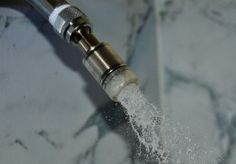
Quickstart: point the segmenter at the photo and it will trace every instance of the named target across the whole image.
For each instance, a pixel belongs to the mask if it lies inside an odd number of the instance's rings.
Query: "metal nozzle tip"
[[[137,84],[138,84],[138,80],[136,75],[133,72],[126,68],[120,68],[107,77],[103,85],[101,86],[103,87],[105,91],[108,95],[113,101],[118,101],[117,98],[119,94],[122,90],[124,88],[128,85],[132,83]]]

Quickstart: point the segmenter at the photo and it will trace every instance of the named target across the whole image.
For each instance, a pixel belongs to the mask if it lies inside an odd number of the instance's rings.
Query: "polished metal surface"
[[[84,13],[77,8],[75,7],[70,6],[61,11],[55,19],[55,22],[51,22],[53,27],[60,36],[69,42],[70,42],[71,36],[73,33],[74,32],[80,28],[85,25],[88,26],[89,26],[89,22]]]
[[[136,76],[133,72],[129,70],[126,64],[116,52],[112,48],[109,44],[100,42],[98,40],[92,33],[90,28],[84,27],[75,32],[73,36],[71,42],[80,47],[81,49],[86,55],[83,62],[85,66],[93,76],[96,80],[103,88],[105,92],[109,95],[112,100],[117,101],[117,97],[121,90],[127,85],[131,83],[138,83],[138,80]]]
[[[104,80],[113,72],[117,69],[121,68],[122,67],[126,67],[126,65],[124,61],[114,52],[110,46],[105,44],[101,44],[99,47],[92,51],[88,57],[84,59],[84,64],[98,82],[102,85],[103,85]]]
[[[137,83],[137,78],[135,74],[131,71],[130,71],[125,63],[120,57],[112,48],[109,44],[103,43],[98,40],[93,34],[92,31],[91,26],[87,17],[81,10],[76,7],[69,5],[66,1],[60,0],[28,0],[32,5],[43,13],[49,21],[53,27],[56,32],[66,41],[80,48],[85,55],[84,62],[85,67],[86,67],[96,80],[103,88],[112,100],[116,101],[116,98],[122,88],[131,83]],[[116,77],[120,77],[117,81]]]
[[[49,16],[56,7],[62,5],[62,4],[66,4],[68,3],[64,0],[25,0],[28,2],[37,10],[38,10],[47,20]]]

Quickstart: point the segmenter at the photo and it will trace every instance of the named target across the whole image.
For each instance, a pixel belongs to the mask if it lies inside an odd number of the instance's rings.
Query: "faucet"
[[[117,97],[123,88],[132,83],[137,84],[138,82],[137,76],[130,70],[125,62],[121,58],[112,48],[109,44],[99,41],[95,36],[92,31],[91,25],[86,15],[77,7],[70,4],[64,0],[27,0],[30,4],[44,16],[49,22],[60,37],[67,42],[75,46],[80,48],[84,55],[83,63],[88,70],[93,76],[107,94],[113,101],[117,101]]]

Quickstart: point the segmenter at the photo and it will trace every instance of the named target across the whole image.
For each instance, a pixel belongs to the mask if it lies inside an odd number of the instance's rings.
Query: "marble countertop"
[[[191,0],[181,0],[177,1],[171,0],[165,0],[163,4],[160,14],[162,21],[161,27],[162,39],[161,45],[164,56],[166,84],[166,88],[165,93],[168,106],[168,113],[173,120],[183,126],[188,126],[192,135],[193,142],[197,143],[203,148],[200,150],[214,151],[220,160],[216,163],[225,164],[232,164],[236,162],[236,149],[235,145],[236,137],[235,133],[236,129],[236,67],[235,63],[236,59],[236,48],[235,44],[236,36],[236,23],[235,19],[236,13],[236,1],[232,0],[227,0],[223,1],[219,0],[201,0],[197,1]],[[202,158],[207,161],[211,158],[207,152]]]
[[[120,104],[111,102],[100,87],[82,65],[82,56],[80,51],[61,40],[46,21],[28,5],[10,6],[5,5],[0,8],[0,111],[0,163],[9,164],[34,164],[38,163],[53,164],[65,163],[70,164],[83,164],[87,163],[102,164],[135,163],[141,160],[136,154],[137,140],[129,124],[123,109]],[[102,40],[109,42],[113,47],[126,61],[139,77],[141,86],[148,98],[155,103],[159,97],[158,92],[156,36],[154,35],[156,30],[155,11],[152,1],[134,0],[129,1],[123,0],[116,1],[100,0],[84,0],[80,1],[70,1],[74,4],[78,5],[90,18],[97,36]]]
[[[160,106],[168,118],[184,132],[182,137],[190,136],[192,144],[197,145],[196,151],[202,159],[201,163],[235,164],[236,160],[236,70],[236,48],[235,44],[236,36],[236,0],[230,0],[160,0],[156,1],[146,0],[87,0],[75,1],[70,1],[79,6],[90,18],[93,23],[96,35],[102,40],[108,41],[121,56],[126,60],[132,70],[137,73],[144,94],[154,104]],[[132,131],[123,109],[119,104],[111,102],[82,65],[82,56],[78,50],[63,42],[53,31],[49,24],[28,5],[6,6],[0,6],[0,163],[9,164],[35,164],[39,163],[52,164],[127,164],[152,163],[143,161],[141,157],[137,155],[137,139]],[[179,151],[186,151],[190,145],[179,142],[174,144]],[[181,160],[180,163],[188,163]]]

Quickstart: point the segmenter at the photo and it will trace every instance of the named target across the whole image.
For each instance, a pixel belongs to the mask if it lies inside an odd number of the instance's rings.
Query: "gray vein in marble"
[[[86,151],[78,155],[78,156],[76,160],[75,164],[79,164],[84,162],[82,161],[91,161],[88,163],[92,164],[95,164],[95,153],[97,146],[99,142],[98,138],[93,145],[89,147]]]
[[[2,23],[0,23],[2,26],[1,30],[0,31],[0,37],[1,37],[5,30],[10,26],[11,22],[10,18],[5,16],[0,16],[0,22]]]
[[[90,163],[93,164],[95,163],[94,159],[95,153],[95,151],[100,140],[112,131],[123,137],[127,144],[130,149],[130,151],[127,156],[121,163],[131,160],[130,161],[131,164],[135,164],[139,162],[139,160],[140,160],[144,163],[153,164],[151,163],[156,164],[156,160],[155,162],[149,161],[142,161],[145,157],[140,155],[140,157],[138,157],[139,150],[137,149],[139,146],[138,140],[133,131],[126,115],[125,110],[119,103],[109,102],[100,108],[93,114],[90,117],[86,122],[78,131],[73,134],[73,138],[76,139],[85,131],[91,127],[96,126],[98,129],[98,137],[91,147],[88,148],[84,153],[80,154],[77,158],[77,164],[81,163],[82,161],[90,159]],[[142,147],[141,151],[145,151]]]
[[[47,131],[43,130],[36,132],[37,135],[41,137],[54,148],[57,149],[62,149],[63,145],[62,147],[62,144],[57,143],[54,141],[49,137],[49,133]]]
[[[196,6],[192,8],[197,8],[200,15],[218,25],[228,29],[228,30],[236,32],[236,22],[234,18],[234,17],[236,13],[236,5],[234,0],[228,0],[224,1],[218,0],[214,1],[210,0],[204,1],[184,0],[177,1],[171,0],[165,0],[163,4],[163,10],[162,8],[160,12],[159,10],[159,15],[161,16],[162,22],[165,22],[168,18],[168,20],[175,21],[184,10],[187,2],[193,2]],[[197,6],[198,2],[201,6]],[[230,14],[225,14],[228,13]]]
[[[4,27],[5,29],[9,27],[11,23],[11,19],[10,21],[9,17],[7,17],[6,20]]]
[[[225,164],[229,163],[233,151],[236,145],[236,128],[235,123],[236,117],[236,113],[234,113],[233,119],[229,120],[226,118],[225,114],[222,109],[222,108],[226,108],[224,106],[222,107],[220,100],[225,97],[225,96],[215,91],[216,90],[206,83],[201,81],[201,80],[185,76],[168,68],[166,68],[165,70],[168,80],[166,93],[170,93],[172,89],[176,84],[180,83],[184,83],[193,85],[198,87],[208,92],[212,105],[212,110],[214,115],[216,119],[216,124],[220,132],[219,137],[223,140],[224,138],[228,138],[227,148],[226,150],[222,150],[223,152],[219,160],[218,164]]]
[[[121,111],[124,110],[120,104],[111,102],[108,102],[107,104],[103,106],[90,116],[85,123],[78,131],[73,134],[73,138],[75,139],[79,137],[82,133],[91,127],[96,126],[98,129],[98,137],[91,147],[87,149],[84,153],[80,154],[77,158],[77,162],[78,164],[89,157],[91,157],[90,162],[91,164],[95,163],[94,159],[95,153],[96,148],[99,142],[103,137],[109,133],[111,129],[114,130],[122,123],[126,120],[126,117],[124,117],[124,113]],[[118,115],[121,114],[120,116]]]
[[[174,21],[178,18],[178,17],[183,11],[184,6],[186,2],[186,0],[181,0],[181,3],[178,2],[174,0],[165,0],[163,4],[163,8],[159,11],[159,14],[162,21],[163,22],[168,19]],[[182,4],[180,5],[178,4]]]
[[[110,132],[110,130],[107,126],[102,117],[99,111],[95,111],[87,120],[83,126],[76,132],[73,134],[73,138],[76,139],[85,131],[91,127],[96,126],[98,129],[98,137],[95,141],[92,146],[91,146],[83,153],[82,153],[77,157],[76,164],[78,164],[87,159],[90,158],[90,163],[93,164],[95,163],[95,158],[94,160],[95,155],[95,151],[97,146],[99,142],[106,134]]]
[[[153,1],[151,0],[144,0],[142,1],[144,5],[146,8],[145,12],[141,14],[137,13],[135,13],[128,18],[129,22],[130,22],[131,28],[130,34],[129,34],[126,42],[127,48],[127,56],[128,54],[127,60],[127,64],[130,64],[132,60],[135,55],[135,51],[137,43],[139,39],[139,37],[143,30],[146,25],[147,20],[151,17],[150,16],[153,12]],[[136,3],[137,2],[133,2],[131,3]],[[130,3],[132,2],[128,2]]]
[[[16,139],[14,142],[9,144],[9,146],[19,145],[19,146],[25,150],[29,151],[28,150],[28,148],[25,144],[21,139]]]
[[[236,22],[234,22],[231,20],[227,20],[225,15],[224,17],[224,14],[225,12],[215,9],[212,9],[208,6],[206,6],[200,10],[200,14],[205,18],[213,22],[214,23],[218,24],[218,25],[231,31],[236,32]],[[236,7],[235,9],[235,15],[236,13]]]

